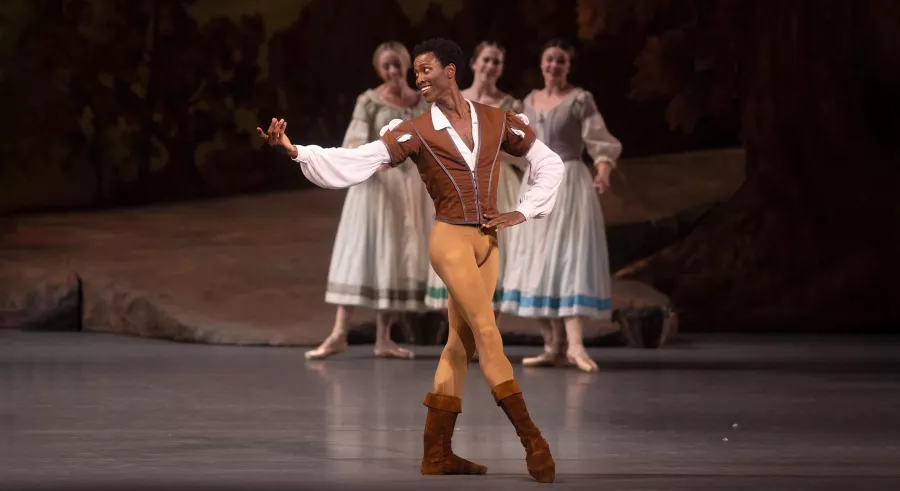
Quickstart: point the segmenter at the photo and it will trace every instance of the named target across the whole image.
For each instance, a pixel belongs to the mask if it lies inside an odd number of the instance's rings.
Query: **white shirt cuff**
[[[299,145],[293,145],[297,150],[297,156],[291,159],[296,163],[305,162],[309,162],[310,160],[309,156],[312,153],[303,146]]]
[[[534,215],[534,207],[527,203],[520,203],[516,210],[522,213],[526,221],[533,219]]]

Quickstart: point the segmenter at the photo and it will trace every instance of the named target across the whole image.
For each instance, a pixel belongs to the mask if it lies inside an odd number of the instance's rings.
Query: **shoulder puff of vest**
[[[526,134],[522,130],[514,127],[510,127],[509,130],[514,134],[520,138],[524,138]],[[530,125],[530,121],[525,114],[520,113],[515,116],[522,121],[526,126]]]
[[[380,132],[380,136],[384,136],[385,133],[394,129],[400,124],[404,121],[401,119],[392,119],[388,124],[381,128]]]

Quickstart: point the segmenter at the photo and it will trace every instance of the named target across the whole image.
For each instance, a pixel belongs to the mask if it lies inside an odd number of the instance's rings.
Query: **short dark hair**
[[[442,38],[432,38],[421,42],[414,47],[413,54],[413,59],[422,54],[431,52],[444,68],[454,63],[458,75],[465,69],[464,56],[462,49],[454,42],[450,40]]]

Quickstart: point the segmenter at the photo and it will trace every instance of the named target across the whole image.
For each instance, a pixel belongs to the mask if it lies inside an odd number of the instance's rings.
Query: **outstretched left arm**
[[[353,148],[325,148],[315,145],[302,146],[296,145],[296,156],[291,159],[300,164],[303,174],[312,182],[320,187],[334,189],[347,188],[365,181],[370,177],[382,166],[388,165],[391,159],[385,144],[378,140]]]
[[[392,164],[392,156],[386,144],[379,140],[360,145],[355,148],[325,148],[315,145],[301,146],[292,144],[286,134],[286,121],[273,118],[267,133],[258,127],[259,134],[269,145],[278,149],[300,165],[303,173],[311,182],[320,187],[334,189],[346,188],[360,183],[371,177],[380,167]]]

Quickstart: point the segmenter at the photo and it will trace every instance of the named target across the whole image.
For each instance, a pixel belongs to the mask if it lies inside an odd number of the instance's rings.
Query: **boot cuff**
[[[431,408],[454,413],[461,413],[462,407],[461,409],[462,403],[461,398],[447,395],[437,394],[430,392],[426,394],[424,401],[424,405]]]
[[[522,393],[517,383],[514,379],[510,379],[495,386],[492,390],[492,394],[498,406],[502,400],[510,396]]]

